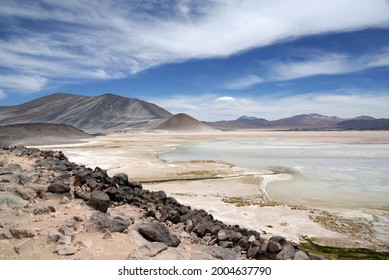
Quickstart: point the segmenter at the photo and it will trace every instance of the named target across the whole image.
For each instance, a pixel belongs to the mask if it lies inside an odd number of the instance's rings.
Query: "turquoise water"
[[[229,141],[207,142],[191,142],[176,147],[172,150],[160,155],[161,158],[169,161],[184,160],[219,160],[250,169],[270,169],[291,174],[293,179],[288,181],[275,181],[268,184],[266,188],[271,198],[296,204],[313,207],[319,207],[358,208],[363,207],[389,210],[389,145],[385,144],[313,144],[285,142],[270,140],[262,140],[260,141]]]

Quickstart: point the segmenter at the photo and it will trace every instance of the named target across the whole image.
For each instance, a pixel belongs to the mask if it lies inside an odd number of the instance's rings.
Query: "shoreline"
[[[127,173],[132,179],[145,182],[145,188],[157,191],[162,189],[169,195],[176,197],[179,202],[198,208],[205,208],[222,221],[227,221],[233,224],[246,224],[250,227],[254,221],[262,231],[269,235],[282,235],[297,242],[308,232],[310,237],[316,238],[321,244],[351,247],[362,246],[382,249],[381,242],[369,242],[364,230],[364,225],[371,223],[374,219],[372,213],[367,213],[363,216],[356,218],[361,213],[329,211],[285,204],[270,200],[270,204],[262,194],[268,195],[266,188],[268,183],[266,179],[256,186],[256,192],[250,193],[252,197],[233,192],[229,189],[226,195],[226,183],[232,184],[238,189],[251,185],[244,182],[255,176],[265,177],[273,176],[269,170],[259,170],[250,173],[246,169],[226,163],[215,161],[197,161],[171,162],[160,159],[158,155],[184,143],[194,141],[234,139],[237,135],[246,139],[252,139],[259,136],[255,133],[244,132],[240,133],[225,134],[219,133],[210,135],[176,134],[163,134],[157,133],[159,139],[155,139],[153,133],[144,133],[132,135],[112,135],[100,137],[91,140],[89,144],[82,143],[78,150],[84,151],[84,155],[77,155],[77,145],[59,145],[58,148],[63,150],[72,161],[88,165],[93,162],[104,162],[103,157],[108,154],[115,159],[115,163],[104,166],[110,175],[120,172]],[[355,138],[355,132],[348,136],[343,132],[332,136],[325,135],[324,140],[332,142],[364,142]],[[378,135],[365,134],[367,140],[381,143],[385,137]],[[258,215],[249,215],[242,219],[241,212],[258,212]],[[123,158],[118,154],[111,154],[121,148],[125,150]],[[348,236],[352,236],[357,241],[352,244],[346,241]],[[284,132],[277,132],[278,137],[287,137]],[[276,221],[281,217],[289,217],[284,221]],[[319,143],[320,138],[316,134],[314,138]],[[261,131],[260,135],[270,133]],[[89,155],[85,154],[85,150],[90,151]],[[77,159],[73,158],[71,154],[75,154]],[[209,188],[203,186],[213,185]],[[303,132],[309,135],[315,134]],[[213,193],[207,190],[212,189]],[[293,134],[297,132],[287,132]],[[240,203],[240,207],[235,206]]]

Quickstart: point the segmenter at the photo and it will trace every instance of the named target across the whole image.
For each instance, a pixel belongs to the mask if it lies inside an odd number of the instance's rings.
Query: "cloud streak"
[[[376,67],[389,66],[389,48],[387,47],[378,52],[357,57],[349,56],[345,54],[329,53],[325,53],[315,54],[303,61],[293,62],[272,61],[271,63],[265,63],[273,65],[266,69],[268,81],[282,81],[295,79],[319,75],[328,75],[343,74],[355,72]]]
[[[225,88],[228,89],[234,90],[247,88],[252,86],[263,82],[263,80],[262,78],[258,76],[253,74],[250,74],[233,81],[231,81],[225,85]]]
[[[326,32],[335,32],[357,30],[372,27],[389,27],[389,3],[384,0],[329,0],[322,3],[306,0],[275,0],[271,1],[241,0],[224,1],[218,0],[209,0],[191,1],[187,0],[161,1],[151,0],[147,1],[135,0],[129,5],[127,1],[81,1],[77,0],[59,1],[50,0],[32,1],[18,1],[4,0],[0,10],[1,28],[7,35],[0,40],[0,60],[7,75],[3,74],[3,79],[10,89],[18,90],[18,87],[12,87],[14,76],[34,77],[49,84],[60,79],[70,80],[89,79],[114,79],[128,76],[158,65],[196,59],[230,56],[246,50],[271,44],[278,41]],[[249,76],[245,79],[230,84],[231,88],[240,89],[262,82],[259,76]],[[309,67],[294,64],[294,77],[302,76]],[[279,77],[287,78],[280,65],[278,72]],[[322,62],[321,69],[329,69],[332,65]],[[30,91],[39,90],[40,86],[33,85]],[[11,80],[5,81],[6,76]]]

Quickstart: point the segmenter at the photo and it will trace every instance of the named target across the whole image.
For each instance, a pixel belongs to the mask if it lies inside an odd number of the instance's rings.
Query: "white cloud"
[[[225,88],[234,90],[239,89],[247,88],[256,84],[263,82],[263,80],[262,78],[258,76],[253,74],[249,74],[234,81],[231,81],[225,85]]]
[[[38,76],[16,75],[0,75],[0,83],[3,88],[17,90],[26,93],[38,91],[42,89],[46,84],[47,80],[44,78]]]
[[[1,89],[0,90],[0,100],[6,97],[6,96],[5,92]]]
[[[238,108],[243,106],[247,106],[251,105],[252,102],[251,99],[245,98],[236,98],[229,96],[223,96],[215,99],[213,102],[218,108],[227,107],[234,108]]]
[[[268,45],[281,40],[322,33],[356,30],[372,27],[387,27],[389,23],[389,2],[384,0],[331,0],[318,2],[307,0],[275,0],[271,1],[241,0],[223,1],[219,0],[131,1],[131,5],[124,1],[81,1],[77,0],[57,1],[52,0],[30,1],[5,1],[1,3],[0,15],[3,19],[12,18],[4,31],[12,33],[0,42],[0,53],[3,69],[28,76],[41,76],[49,81],[60,78],[71,79],[108,79],[122,77],[162,64],[202,58],[229,56],[252,48]],[[23,24],[17,22],[20,18],[34,20],[37,26],[46,24],[45,30],[33,27],[23,28]],[[259,77],[252,77],[251,81],[237,83],[234,87],[245,87],[260,82]],[[306,71],[303,66],[295,66],[295,77]],[[326,69],[331,66],[322,61],[321,67]],[[43,9],[50,6],[50,11]]]
[[[236,101],[236,99],[230,96],[222,96],[224,97],[220,97],[214,100],[214,103],[221,104],[228,104],[235,103]]]
[[[266,69],[267,75],[266,80],[271,81],[281,81],[301,78],[318,75],[323,75],[342,74],[355,72],[375,67],[389,66],[389,48],[385,48],[378,52],[364,55],[357,57],[336,53],[322,53],[311,55],[307,54],[307,59],[303,61],[292,62],[273,61],[264,63],[263,64],[272,65]]]

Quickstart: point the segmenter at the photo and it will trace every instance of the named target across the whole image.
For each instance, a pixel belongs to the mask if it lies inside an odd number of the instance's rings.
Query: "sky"
[[[0,106],[16,105],[56,92],[61,92],[92,96],[111,93],[152,102],[174,113],[184,112],[204,121],[229,120],[245,115],[272,120],[299,114],[312,113],[348,118],[365,115],[381,118],[389,118],[389,0],[332,0],[322,1],[300,0],[126,0],[70,0],[64,1],[48,0],[30,1],[0,0]]]

